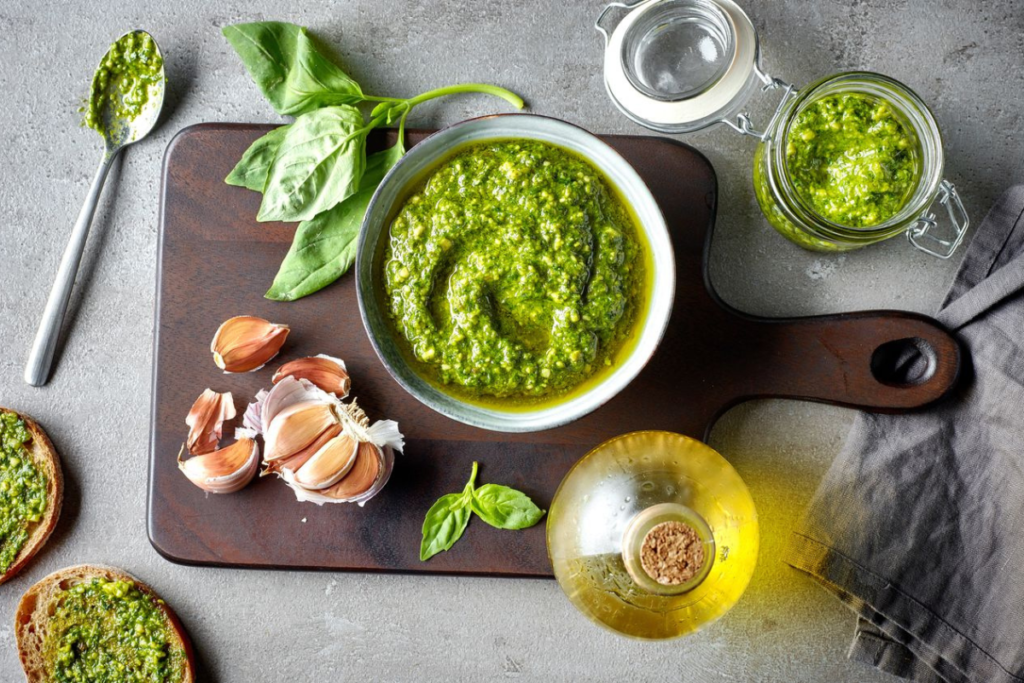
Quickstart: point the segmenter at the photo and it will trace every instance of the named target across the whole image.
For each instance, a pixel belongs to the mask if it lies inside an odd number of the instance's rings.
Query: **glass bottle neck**
[[[715,557],[715,544],[713,534],[707,522],[692,509],[677,503],[662,503],[644,509],[631,520],[624,533],[622,543],[622,558],[628,573],[639,588],[653,594],[662,595],[677,595],[694,589],[708,576]]]

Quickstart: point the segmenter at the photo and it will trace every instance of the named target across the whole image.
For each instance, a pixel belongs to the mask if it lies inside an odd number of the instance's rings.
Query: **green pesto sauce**
[[[40,521],[46,508],[47,480],[45,473],[35,464],[26,446],[32,437],[24,422],[16,414],[9,412],[0,412],[0,575],[8,570],[24,546],[29,536],[32,525]]]
[[[170,621],[161,607],[162,601],[144,594],[132,582],[95,578],[90,581],[75,585],[63,592],[50,623],[44,653],[50,665],[54,682],[116,681],[126,683],[147,682],[176,683],[184,679],[186,660],[184,650],[172,644]]]
[[[94,75],[88,100],[81,110],[84,114],[84,124],[102,134],[106,134],[103,115],[104,108],[109,108],[112,120],[132,121],[139,116],[150,102],[154,94],[154,88],[162,79],[163,59],[151,37],[144,32],[133,32],[123,36],[113,43]]]
[[[884,99],[861,94],[843,94],[823,97],[807,106],[794,119],[787,136],[786,165],[795,191],[815,213],[836,224],[856,228],[871,227],[885,222],[900,211],[916,187],[919,174],[919,143],[910,126],[903,122]]]
[[[615,354],[630,336],[642,304],[645,259],[628,209],[598,172],[585,160],[559,147],[540,142],[507,140],[470,146],[439,165],[407,200],[392,222],[384,256],[384,292],[392,323],[427,377],[474,397],[533,399],[564,394],[614,362]]]

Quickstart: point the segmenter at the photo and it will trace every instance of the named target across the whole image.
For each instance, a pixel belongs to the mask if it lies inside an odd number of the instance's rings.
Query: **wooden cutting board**
[[[578,458],[607,438],[634,430],[664,429],[704,438],[717,417],[737,402],[756,397],[791,397],[887,411],[914,409],[943,397],[959,375],[959,350],[955,341],[932,320],[916,314],[882,311],[771,321],[744,315],[718,301],[707,280],[705,255],[718,201],[715,174],[708,160],[690,146],[658,137],[604,136],[643,176],[663,210],[675,244],[678,288],[673,316],[661,347],[641,375],[616,398],[591,415],[560,429],[521,435],[494,433],[466,426],[434,413],[404,392],[375,355],[361,324],[352,274],[319,293],[291,304],[262,298],[291,242],[294,225],[255,222],[260,195],[222,182],[248,145],[270,128],[262,125],[204,124],[183,129],[170,143],[163,163],[150,462],[148,529],[152,545],[172,562],[221,566],[527,576],[551,576],[542,524],[522,532],[500,531],[474,520],[457,546],[423,564],[418,559],[422,520],[427,509],[441,495],[463,489],[474,460],[481,463],[478,483],[495,482],[519,488],[546,509],[562,477]],[[188,431],[183,421],[194,399],[206,388],[233,392],[239,416],[258,389],[269,386],[273,367],[286,360],[319,353],[341,356],[349,365],[355,395],[372,419],[397,419],[406,437],[405,454],[397,456],[393,477],[382,493],[365,506],[300,504],[281,480],[264,477],[235,495],[206,495],[176,470],[176,455]],[[208,343],[222,320],[243,313],[290,325],[292,332],[280,357],[259,373],[223,375],[212,362]],[[885,381],[886,342],[914,339],[932,360],[931,377],[910,386]],[[427,132],[411,132],[409,143],[420,141]],[[370,144],[383,147],[386,132]]]

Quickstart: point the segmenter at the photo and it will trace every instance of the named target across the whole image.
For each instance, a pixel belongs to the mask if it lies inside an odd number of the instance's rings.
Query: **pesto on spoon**
[[[113,43],[99,65],[93,77],[89,99],[81,110],[85,115],[83,124],[97,131],[105,142],[104,154],[61,261],[25,370],[25,381],[34,386],[43,386],[49,377],[54,351],[92,220],[108,171],[121,149],[144,138],[154,128],[162,107],[166,82],[160,50],[151,36],[144,31],[136,30],[123,35]]]

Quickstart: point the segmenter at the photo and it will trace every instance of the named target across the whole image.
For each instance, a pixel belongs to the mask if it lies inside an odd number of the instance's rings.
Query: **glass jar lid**
[[[642,125],[662,132],[679,133],[691,132],[728,118],[746,103],[753,91],[770,81],[758,68],[758,40],[752,21],[733,0],[644,0],[638,3],[613,3],[607,6],[596,22],[596,27],[606,38],[604,65],[605,83],[613,102],[629,117]],[[626,11],[614,27],[610,26],[614,8]]]

